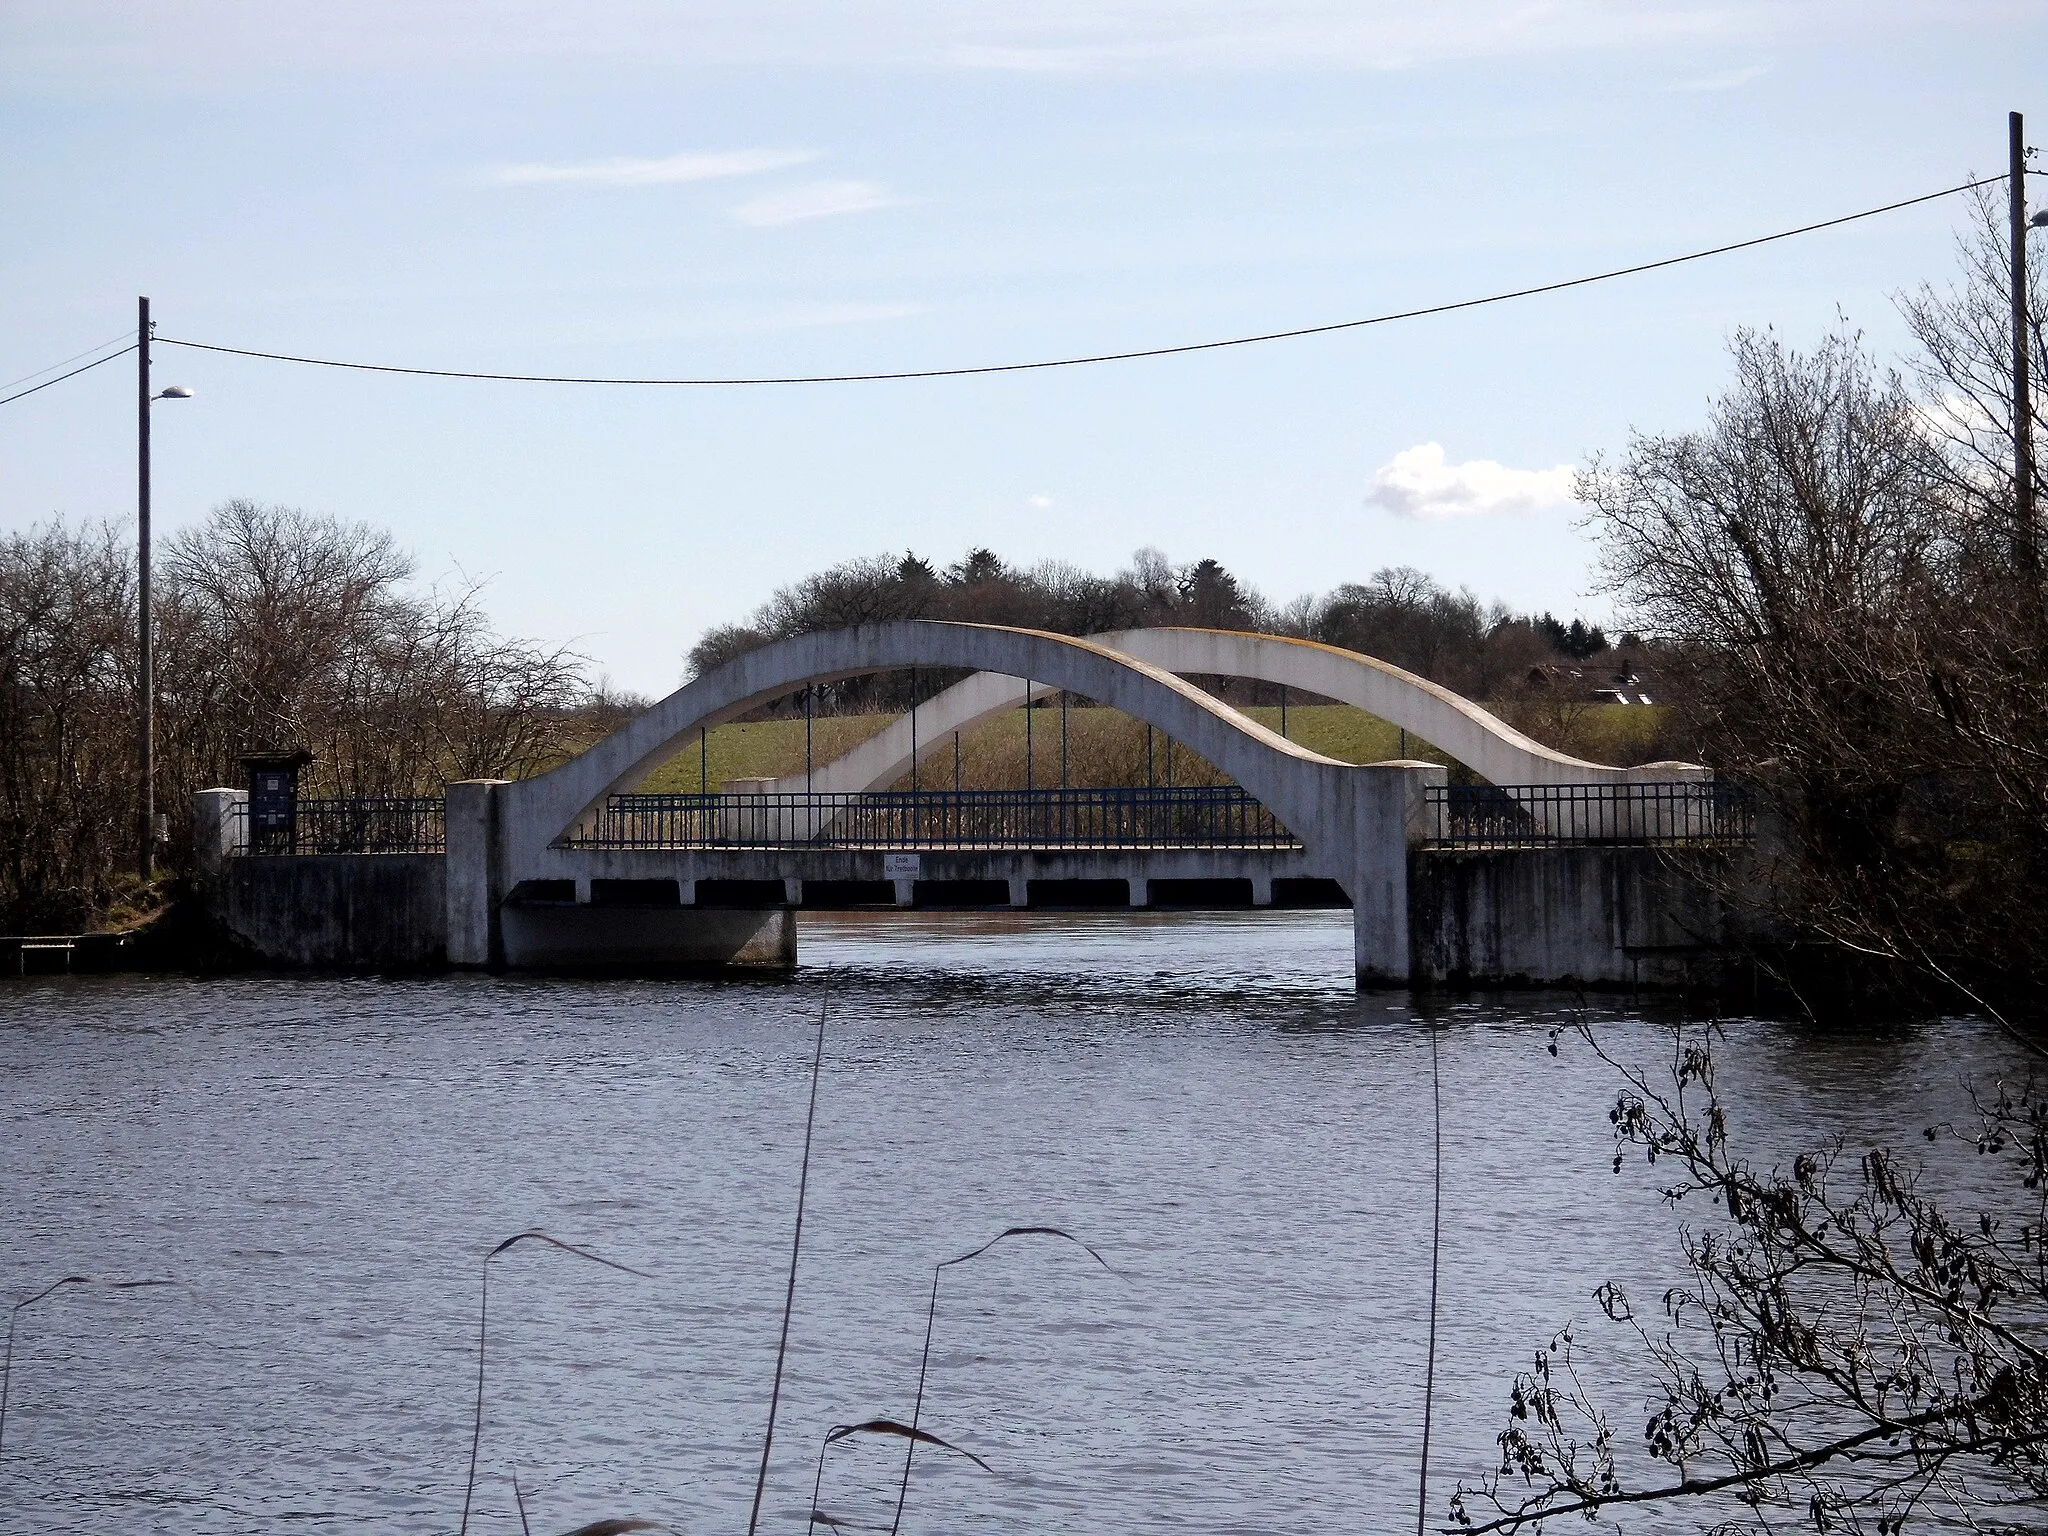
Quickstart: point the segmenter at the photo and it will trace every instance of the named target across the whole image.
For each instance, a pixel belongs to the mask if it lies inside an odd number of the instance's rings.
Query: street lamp
[[[145,883],[153,877],[156,822],[153,774],[154,730],[153,646],[151,594],[151,407],[158,399],[189,399],[194,393],[188,386],[174,385],[152,395],[150,372],[150,299],[139,296],[137,343],[138,371],[138,688],[139,722],[138,761],[139,784],[138,871]]]

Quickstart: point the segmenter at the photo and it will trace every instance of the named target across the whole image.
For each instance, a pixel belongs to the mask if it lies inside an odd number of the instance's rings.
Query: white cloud
[[[660,158],[612,158],[560,164],[538,163],[504,166],[491,173],[490,179],[499,186],[572,183],[621,187],[675,184],[754,175],[807,163],[817,158],[814,152],[762,149],[683,154]]]
[[[870,211],[900,205],[904,200],[892,195],[878,183],[858,180],[844,180],[811,183],[764,195],[733,208],[732,215],[740,223],[757,226],[777,226],[819,218]]]
[[[1574,468],[1568,464],[1545,470],[1513,469],[1487,459],[1450,464],[1441,445],[1430,441],[1401,451],[1374,473],[1366,501],[1403,517],[1434,518],[1534,511],[1568,504],[1572,499]]]
[[[1029,505],[1035,509],[1043,510],[1053,507],[1053,499],[1048,495],[1041,493],[1031,495],[1027,499]]]

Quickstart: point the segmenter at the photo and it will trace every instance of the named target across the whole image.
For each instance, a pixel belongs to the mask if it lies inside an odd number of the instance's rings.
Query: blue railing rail
[[[232,807],[229,846],[236,853],[250,855],[409,853],[445,853],[445,803],[442,796],[299,798],[296,803],[289,827],[259,830],[250,824],[246,800]]]
[[[1033,847],[1142,848],[1207,847],[1294,848],[1299,840],[1250,794],[1235,785],[1179,787],[1094,789],[890,791],[844,794],[625,794],[612,796],[591,821],[564,840],[566,846],[590,848],[678,848],[779,847],[954,849]]]
[[[1746,842],[1754,838],[1755,820],[1751,799],[1742,787],[1708,779],[1605,784],[1495,785],[1446,785],[1427,788],[1425,846],[1442,849],[1490,849],[1571,846],[1673,846]]]

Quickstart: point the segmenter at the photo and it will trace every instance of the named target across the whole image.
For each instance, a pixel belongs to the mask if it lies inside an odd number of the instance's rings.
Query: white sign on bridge
[[[884,878],[891,880],[915,880],[921,878],[921,856],[916,854],[889,853],[884,856],[883,868]]]

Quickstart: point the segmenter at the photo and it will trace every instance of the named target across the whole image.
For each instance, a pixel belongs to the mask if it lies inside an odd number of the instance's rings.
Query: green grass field
[[[1107,708],[1073,708],[1068,712],[1067,781],[1076,786],[1112,787],[1156,783],[1217,783],[1223,777],[1184,747],[1169,749],[1161,733],[1152,732],[1149,759],[1144,725]],[[708,786],[715,791],[732,779],[794,776],[804,771],[804,721],[795,719],[728,724],[708,731],[702,755],[694,737],[640,786],[648,792],[699,793],[706,783],[699,766],[708,757]],[[1432,745],[1350,705],[1294,706],[1287,711],[1287,735],[1309,749],[1343,761],[1365,763],[1405,756],[1450,764],[1450,759]],[[1562,748],[1596,761],[1626,764],[1639,761],[1654,746],[1664,712],[1660,706],[1589,705],[1574,711],[1564,723]],[[1015,710],[961,735],[958,776],[964,788],[1019,788],[1027,782],[1025,715]],[[813,722],[813,762],[822,767],[887,726],[893,717],[878,715],[822,717]],[[1031,711],[1029,781],[1041,787],[1060,782],[1059,710],[1041,708]],[[955,763],[951,741],[932,742],[918,774],[923,787],[952,787]],[[1253,707],[1244,712],[1276,732],[1281,724],[1278,707]]]

